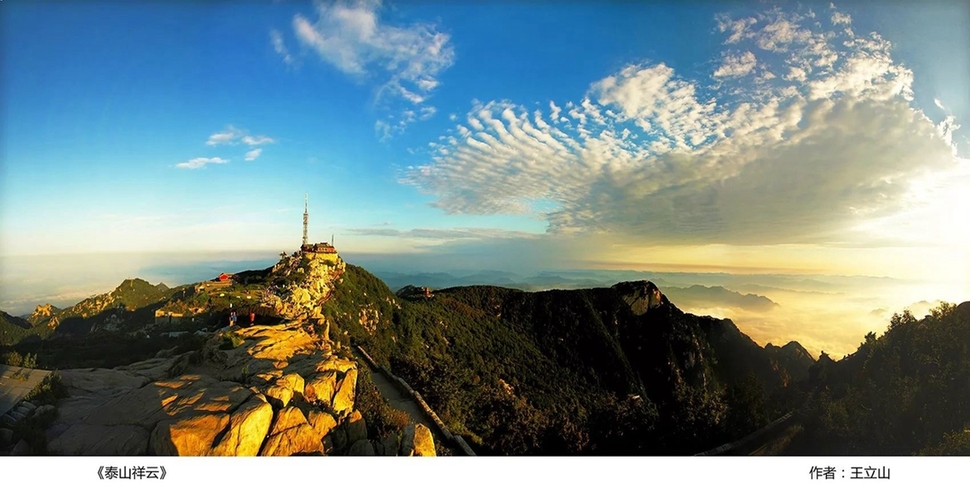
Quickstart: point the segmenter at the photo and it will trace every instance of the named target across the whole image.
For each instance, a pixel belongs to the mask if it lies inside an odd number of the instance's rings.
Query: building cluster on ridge
[[[331,243],[326,242],[310,244],[308,240],[308,223],[309,219],[308,208],[308,195],[305,195],[305,211],[303,217],[303,235],[302,244],[300,250],[303,254],[311,258],[319,258],[324,260],[337,262],[339,257],[335,248]]]

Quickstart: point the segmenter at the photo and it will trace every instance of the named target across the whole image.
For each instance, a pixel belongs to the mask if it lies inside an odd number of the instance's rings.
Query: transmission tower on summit
[[[308,245],[308,194],[305,194],[305,211],[303,217],[303,229],[302,246],[305,247]]]

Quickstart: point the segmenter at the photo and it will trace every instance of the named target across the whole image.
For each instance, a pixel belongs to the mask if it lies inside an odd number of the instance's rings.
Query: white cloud
[[[551,117],[552,120],[554,121],[559,119],[559,115],[561,111],[560,107],[556,106],[555,102],[550,101]]]
[[[176,168],[193,169],[197,169],[205,167],[208,164],[224,164],[230,161],[219,157],[206,158],[202,156],[198,158],[194,158],[190,160],[176,164]]]
[[[836,12],[832,14],[831,22],[836,25],[840,24],[851,25],[851,16],[840,12]]]
[[[717,17],[717,21],[720,32],[730,31],[729,37],[725,40],[725,44],[734,44],[745,38],[750,37],[750,33],[749,28],[758,21],[754,18],[749,18],[734,20],[725,15],[721,15]]]
[[[740,77],[748,74],[756,67],[756,57],[752,52],[747,51],[739,55],[726,55],[721,66],[713,74],[714,77]]]
[[[858,224],[897,214],[907,203],[902,200],[917,179],[953,167],[952,134],[955,121],[934,122],[912,105],[912,72],[891,58],[891,45],[875,33],[864,37],[798,25],[804,17],[774,10],[741,23],[719,16],[720,28],[740,47],[787,54],[767,56],[750,69],[744,54],[728,65],[758,72],[755,83],[742,82],[724,75],[743,70],[719,67],[719,88],[709,89],[699,82],[684,78],[664,63],[630,65],[592,84],[581,104],[566,103],[564,110],[550,101],[548,113],[506,101],[476,102],[454,134],[433,145],[431,161],[411,169],[403,180],[436,197],[434,205],[452,214],[528,214],[547,220],[550,233],[608,233],[619,241],[662,244],[707,243],[740,244],[834,243],[846,241]]]
[[[300,14],[293,18],[293,27],[298,40],[313,50],[324,60],[345,73],[359,77],[381,80],[377,93],[378,100],[391,104],[396,100],[422,109],[434,90],[440,85],[439,75],[454,63],[455,53],[448,34],[441,32],[433,24],[417,23],[403,26],[387,24],[378,17],[382,2],[371,0],[359,0],[316,4],[317,18],[315,23]],[[378,124],[382,127],[390,127],[386,120]],[[387,135],[389,131],[380,131]]]
[[[259,135],[255,136],[249,135],[247,131],[239,129],[229,125],[224,131],[213,134],[208,138],[206,144],[210,146],[223,145],[233,145],[241,142],[250,146],[255,146],[265,144],[274,143],[276,139],[263,135]]]
[[[231,144],[236,139],[242,135],[242,132],[230,125],[225,131],[212,134],[207,140],[206,144],[212,146],[223,144]]]
[[[248,151],[245,155],[245,161],[252,161],[256,159],[261,155],[262,150],[261,148],[257,148],[250,151]]]
[[[242,137],[242,142],[250,146],[254,146],[276,142],[274,139],[267,136],[251,136],[247,135]]]
[[[281,57],[286,64],[291,64],[295,61],[290,54],[284,43],[281,35],[279,31],[274,29],[270,31],[270,36],[271,42],[276,53],[281,56]]]
[[[942,103],[939,99],[935,98],[934,99],[934,103],[936,106],[942,110],[946,110]]]

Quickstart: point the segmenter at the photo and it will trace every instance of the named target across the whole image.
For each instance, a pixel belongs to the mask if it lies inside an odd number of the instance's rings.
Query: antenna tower
[[[305,211],[303,217],[303,234],[302,243],[304,247],[308,245],[308,194],[305,194]]]

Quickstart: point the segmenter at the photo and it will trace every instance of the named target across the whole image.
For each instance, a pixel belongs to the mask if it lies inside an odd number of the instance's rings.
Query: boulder
[[[11,442],[13,437],[13,430],[5,428],[0,428],[0,446],[5,446]]]
[[[340,382],[336,392],[333,398],[332,407],[333,411],[339,414],[353,410],[355,399],[357,372],[356,368],[348,370],[344,377]]]
[[[330,433],[333,428],[337,426],[337,423],[333,416],[327,413],[314,409],[309,412],[308,419],[309,423],[319,435],[322,438]]]
[[[298,454],[324,454],[324,448],[321,438],[313,427],[309,424],[301,411],[295,407],[291,406],[280,411],[277,415],[269,436],[260,452],[261,456],[288,456]]]
[[[436,452],[433,438],[429,428],[422,424],[417,424],[411,423],[405,427],[401,441],[401,445],[399,453],[406,456],[435,456]]]
[[[354,456],[372,456],[376,454],[374,446],[370,441],[365,439],[356,441],[350,448],[347,455]]]
[[[301,410],[293,406],[289,406],[279,411],[276,416],[269,434],[274,435],[303,424],[309,425],[309,422]]]
[[[246,353],[254,359],[267,359],[281,362],[285,362],[301,351],[311,349],[315,342],[314,338],[305,332],[301,323],[294,322],[279,326],[255,326],[242,329],[237,332],[240,336],[255,339],[256,343],[248,348]]]
[[[311,402],[318,401],[329,407],[331,406],[332,400],[337,389],[337,372],[332,371],[315,374],[307,378],[304,390],[304,396],[307,401]]]
[[[212,455],[227,456],[254,456],[258,454],[261,446],[270,428],[273,418],[273,410],[271,406],[263,396],[257,395],[252,397],[242,405],[231,415],[228,430],[212,451]]]
[[[332,451],[340,452],[348,446],[348,439],[346,426],[341,425],[331,430],[330,434],[324,437],[323,441],[326,447],[328,453]]]
[[[31,411],[37,410],[37,406],[27,401],[23,401],[22,400],[21,405],[27,408]]]
[[[273,406],[277,409],[281,409],[286,408],[293,396],[293,391],[286,386],[276,383],[278,384],[271,385],[265,388],[262,392]]]
[[[379,455],[395,456],[399,454],[401,441],[401,435],[397,433],[390,433],[382,439],[380,443],[382,449]]]
[[[152,432],[150,444],[152,454],[166,456],[197,456],[210,455],[214,447],[216,438],[229,424],[230,416],[223,413],[205,413],[178,419],[167,419],[160,422]]]
[[[366,422],[359,411],[353,411],[347,419],[346,424],[347,441],[350,445],[357,441],[367,439],[367,427]]]
[[[353,361],[337,357],[331,355],[317,364],[314,369],[318,372],[336,371],[344,373],[357,368],[357,363]],[[337,347],[339,349],[339,343]]]
[[[271,384],[276,382],[274,381],[279,378],[283,376],[283,370],[275,369],[270,370],[262,371],[253,374],[250,380],[255,383]]]
[[[277,380],[277,384],[287,386],[294,394],[299,393],[302,397],[305,387],[305,379],[296,372],[286,373],[281,379]]]
[[[413,442],[415,456],[436,456],[436,451],[433,437],[429,428],[422,424],[416,424]]]

